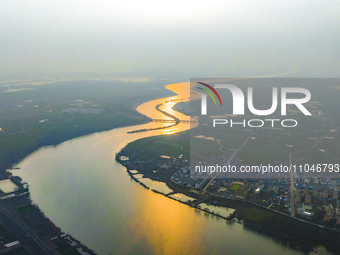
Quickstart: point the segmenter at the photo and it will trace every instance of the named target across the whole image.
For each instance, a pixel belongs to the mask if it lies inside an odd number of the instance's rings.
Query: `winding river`
[[[57,146],[44,147],[28,156],[16,166],[22,168],[13,172],[29,184],[32,199],[53,222],[65,232],[70,234],[101,255],[116,254],[256,254],[300,254],[277,243],[270,238],[248,230],[238,223],[228,224],[224,221],[201,212],[144,188],[131,179],[125,168],[114,160],[115,154],[128,143],[140,138],[164,134],[171,134],[189,129],[189,124],[180,124],[171,128],[139,133],[127,134],[127,132],[140,129],[151,128],[171,124],[150,123],[142,125],[115,129],[105,132],[97,133],[67,141]],[[155,119],[166,119],[170,118],[155,109],[156,104],[164,103],[161,109],[170,113],[180,119],[188,119],[188,117],[171,109],[176,104],[175,100],[189,97],[186,83],[168,85],[167,88],[178,94],[177,96],[155,100],[140,105],[137,110],[141,113]]]

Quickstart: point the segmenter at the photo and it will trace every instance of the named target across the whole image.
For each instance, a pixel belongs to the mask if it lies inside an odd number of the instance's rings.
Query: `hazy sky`
[[[187,81],[190,77],[232,77],[285,75],[307,77],[340,77],[340,1],[320,0],[315,1],[293,0],[243,0],[224,1],[146,0],[104,1],[74,0],[59,1],[44,0],[0,0],[0,79],[28,79],[56,77],[80,78],[131,77],[180,78]]]

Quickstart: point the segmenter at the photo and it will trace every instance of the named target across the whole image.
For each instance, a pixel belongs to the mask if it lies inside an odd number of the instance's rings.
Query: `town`
[[[285,214],[319,226],[330,228],[336,231],[340,231],[340,204],[339,199],[340,183],[340,179],[330,178],[294,178],[294,187],[292,196],[291,194],[291,179],[286,175],[279,178],[237,178],[231,173],[229,178],[219,178],[218,173],[215,176],[208,173],[201,173],[200,178],[194,178],[190,168],[189,162],[182,154],[179,158],[163,157],[159,159],[144,160],[133,160],[126,157],[127,161],[122,161],[125,166],[129,169],[136,169],[141,173],[148,177],[156,180],[175,184],[175,187],[182,187],[181,191],[185,190],[194,195],[210,195],[217,197],[228,199],[240,200],[261,206],[273,211]],[[213,162],[220,160],[222,164],[226,162],[231,157],[231,153],[226,153],[214,159]],[[235,157],[230,161],[231,165],[238,168],[245,164],[239,158]],[[294,207],[294,211],[292,214],[292,203]],[[122,154],[117,154],[118,158]]]

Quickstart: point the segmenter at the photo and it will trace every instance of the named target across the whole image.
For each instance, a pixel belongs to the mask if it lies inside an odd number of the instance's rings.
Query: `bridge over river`
[[[162,119],[153,119],[153,122],[169,123],[176,123],[176,120],[172,120]],[[178,119],[177,121],[180,123],[198,123],[198,121],[196,120],[180,120]]]

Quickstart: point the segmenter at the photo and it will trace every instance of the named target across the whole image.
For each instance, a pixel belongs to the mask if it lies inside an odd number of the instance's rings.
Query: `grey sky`
[[[220,1],[186,1],[182,0],[162,1],[150,0],[106,1],[100,0],[95,1],[9,0],[1,0],[0,5],[0,79],[30,79],[38,77],[76,78],[132,76],[143,76],[161,78],[179,77],[185,79],[192,77],[278,76],[282,75],[318,77],[339,77],[340,61],[340,1],[320,0],[316,1],[292,0],[278,1],[274,0]]]

